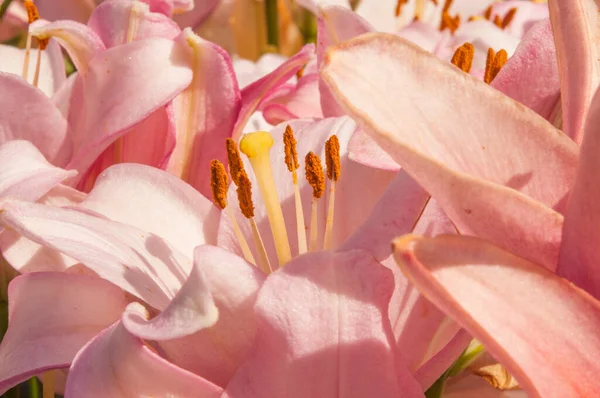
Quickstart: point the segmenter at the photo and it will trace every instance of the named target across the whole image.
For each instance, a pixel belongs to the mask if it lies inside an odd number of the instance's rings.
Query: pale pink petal
[[[511,57],[490,85],[517,101],[527,106],[549,121],[554,123],[560,110],[560,86],[558,68],[556,60],[556,50],[554,44],[550,22],[546,20],[535,25],[523,39]]]
[[[348,160],[347,152],[348,141],[356,129],[356,124],[347,117],[325,119],[315,122],[309,119],[294,120],[289,123],[295,134],[300,165],[298,177],[306,225],[310,224],[312,189],[304,177],[304,157],[310,150],[319,156],[324,164],[325,156],[325,141],[333,134],[337,135],[340,143],[341,169],[340,180],[336,183],[335,206],[335,217],[333,226],[332,249],[337,249],[365,222],[391,180],[395,177],[395,173],[372,169]],[[270,152],[271,163],[279,197],[283,212],[292,255],[298,254],[298,246],[294,192],[292,176],[285,164],[283,134],[287,125],[281,124],[269,132],[275,140]],[[244,160],[253,188],[253,201],[255,205],[255,218],[272,264],[278,263],[265,207],[254,174],[248,161],[244,156]],[[219,235],[218,245],[229,249],[236,253],[240,253],[238,243],[230,224],[227,212],[223,212]],[[238,210],[236,188],[232,183],[228,193],[228,201],[234,208],[233,212],[248,241],[253,242],[249,223]],[[318,204],[318,227],[319,241],[323,242],[327,213],[327,193]]]
[[[394,161],[390,155],[375,142],[371,136],[366,133],[360,128],[352,137],[349,144],[349,157],[351,160],[370,167],[384,170],[395,171],[400,170],[400,166]]]
[[[120,163],[138,163],[164,169],[168,160],[175,148],[175,122],[172,104],[170,104],[156,110],[143,120],[131,128],[121,132],[118,141],[106,148],[80,179],[77,186],[84,191],[89,191],[100,174],[110,166]]]
[[[190,83],[193,75],[189,65],[191,61],[183,48],[170,40],[159,38],[151,38],[109,49],[91,62],[89,69],[82,82],[85,89],[85,121],[78,128],[77,154],[71,163],[71,167],[80,170],[84,170],[91,165],[98,155],[121,135],[167,103]]]
[[[266,277],[258,268],[248,263],[241,258],[225,250],[211,246],[200,246],[196,251],[195,262],[205,275],[206,285],[210,291],[219,312],[219,319],[215,325],[183,338],[159,341],[160,349],[166,359],[179,366],[195,373],[220,386],[225,386],[246,357],[254,342],[256,331],[256,321],[254,305],[258,292]]]
[[[88,27],[95,31],[104,43],[107,48],[109,48],[126,43],[130,21],[137,24],[131,41],[152,37],[161,37],[169,39],[174,39],[180,32],[179,27],[168,17],[155,11],[151,12],[151,7],[146,4],[139,1],[123,0],[108,0],[99,5],[94,11],[88,22]]]
[[[0,73],[0,129],[0,143],[12,140],[26,140],[35,145],[49,162],[59,167],[64,167],[69,161],[72,155],[71,132],[64,117],[43,92],[27,83],[19,77],[11,74]]]
[[[62,19],[72,20],[84,23],[88,20],[90,14],[96,5],[95,0],[79,0],[75,1],[69,0],[36,0],[35,3],[42,18],[52,21]]]
[[[583,138],[584,122],[592,99],[600,80],[600,73],[598,39],[600,32],[600,21],[598,17],[598,8],[594,0],[576,0],[568,1],[550,0],[548,4],[552,23],[559,68],[562,100],[563,128],[565,133],[579,143]]]
[[[146,309],[138,303],[133,303],[128,306],[122,320],[125,327],[130,333],[142,338],[152,340],[168,340],[187,336],[201,330],[214,326],[219,317],[219,313],[208,285],[202,267],[202,257],[205,253],[200,246],[195,252],[194,263],[184,284],[168,306],[157,316],[148,320],[149,315]]]
[[[539,116],[457,69],[392,36],[368,35],[344,44],[331,53],[322,74],[346,108],[391,156],[436,199],[461,232],[485,237],[501,246],[553,268],[556,263],[562,216],[520,193],[515,189],[558,209],[563,209],[566,195],[572,183],[577,156],[575,144]],[[466,90],[470,93],[468,106],[451,107],[447,105],[456,101],[457,93]],[[431,78],[413,80],[424,72]],[[377,74],[371,72],[373,63],[377,65]],[[427,101],[422,101],[427,86]],[[550,153],[554,162],[547,162]]]
[[[440,43],[446,41],[448,35],[447,31],[439,31],[439,27],[416,20],[398,32],[398,36],[403,38],[419,46],[428,52],[435,53]]]
[[[68,53],[75,66],[80,73],[85,74],[92,59],[105,50],[105,46],[99,36],[92,30],[85,25],[80,23],[68,20],[63,20],[49,23],[46,21],[40,20],[31,24],[29,28],[29,33],[33,36],[42,39],[51,37],[58,41],[65,49]]]
[[[12,230],[8,229],[4,229],[0,234],[0,250],[5,260],[16,270],[23,274],[27,273],[43,271],[64,271],[71,266],[78,262],[77,261],[55,250],[47,248],[31,241]],[[38,203],[61,207],[77,205],[85,199],[85,194],[74,189],[63,185],[57,185],[38,201]]]
[[[73,90],[74,86],[79,75],[77,71],[74,71],[65,81],[51,97],[51,101],[55,107],[59,109],[62,114],[67,119],[69,115],[69,111],[71,104],[71,97]]]
[[[291,119],[306,118],[315,118],[320,119],[324,117],[319,103],[315,100],[319,95],[319,74],[302,75],[293,91],[288,95],[276,98],[272,103],[268,103],[263,109],[263,115],[270,124],[275,125]]]
[[[50,40],[48,45],[41,55],[39,78],[37,87],[44,92],[47,96],[51,96],[59,89],[66,79],[64,62],[60,47],[54,40]],[[25,50],[6,45],[0,45],[0,71],[10,73],[21,76],[25,57]],[[29,61],[29,72],[28,81],[32,83],[37,60],[37,49],[32,49]]]
[[[151,167],[131,164],[114,165],[101,174],[92,190],[80,207],[95,211],[115,221],[124,223],[160,236],[189,258],[193,258],[194,248],[202,244],[216,244],[217,232],[220,215],[220,211],[207,199],[190,186],[174,176]]]
[[[327,7],[321,9],[318,16],[318,22],[317,61],[320,68],[324,59],[325,53],[330,46],[335,45],[358,36],[365,33],[376,31],[371,25],[357,14],[347,9],[340,7]],[[324,115],[328,117],[341,116],[345,115],[344,111],[338,104],[327,85],[322,82],[319,85],[321,107]]]
[[[3,200],[0,222],[4,227],[8,227],[27,238],[39,244],[58,251],[77,260],[96,272],[101,277],[110,281],[159,310],[163,310],[180,289],[191,269],[191,262],[161,238],[125,224],[115,222],[79,211],[23,202]]]
[[[598,124],[600,120],[600,94],[597,93],[591,104],[582,144],[579,168],[575,185],[570,196],[568,210],[566,214],[558,269],[558,273],[589,292],[596,297],[600,297],[600,276],[597,271],[600,262],[600,255],[597,249],[597,243],[600,236],[598,229],[599,216],[597,199],[600,194],[600,186],[597,180],[597,171],[600,164],[597,154],[600,149],[600,130]]]
[[[241,105],[240,94],[229,55],[220,47],[195,35],[190,29],[185,29],[178,39],[178,46],[186,51],[188,57],[194,60],[192,83],[182,94],[176,97],[173,104],[176,121],[176,146],[169,160],[166,170],[187,182],[207,197],[212,197],[210,185],[210,160],[217,159],[225,163],[227,158],[225,140],[231,136]]]
[[[37,273],[16,277],[9,286],[9,327],[0,347],[0,393],[25,380],[46,370],[60,368],[68,368],[76,353],[96,334],[119,318],[127,303],[125,295],[120,289],[110,283],[98,278],[60,273]]]
[[[64,180],[75,175],[75,171],[68,171],[54,166],[49,163],[35,146],[29,141],[14,140],[7,142],[0,146],[0,197],[9,197],[29,201],[36,201]]]
[[[256,62],[241,58],[237,58],[233,60],[233,65],[239,86],[242,89],[257,80],[263,77],[274,70],[286,61],[288,59],[280,54],[266,53],[259,58]]]
[[[262,287],[255,307],[259,322],[256,343],[247,360],[240,368],[226,389],[224,397],[332,397],[423,397],[422,390],[403,365],[395,359],[390,325],[387,319],[387,306],[393,287],[391,274],[364,252],[356,251],[337,254],[328,252],[306,255],[298,258],[270,276]]]
[[[220,388],[195,375],[177,367],[162,358],[144,344],[142,340],[131,335],[119,322],[101,332],[82,349],[75,358],[69,372],[65,393],[65,397],[80,397],[99,398],[103,397],[126,398],[162,397],[197,398],[218,398],[222,392]]]
[[[479,340],[493,357],[500,361],[517,380],[530,397],[588,397],[600,394],[600,388],[594,376],[599,369],[600,341],[597,331],[600,326],[600,304],[589,295],[542,267],[500,249],[480,239],[455,236],[424,238],[409,236],[395,241],[396,260],[407,277],[420,289],[423,294]]]
[[[301,69],[306,64],[312,59],[315,50],[314,45],[310,44],[305,46],[295,55],[289,59],[276,69],[267,75],[244,88],[241,93],[242,97],[242,104],[232,135],[233,139],[238,140],[249,119],[252,115],[260,106],[265,97],[269,95],[272,91],[285,83]]]

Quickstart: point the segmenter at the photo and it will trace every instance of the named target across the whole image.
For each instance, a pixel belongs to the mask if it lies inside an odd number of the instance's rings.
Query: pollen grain
[[[233,182],[239,187],[239,177],[240,173],[245,172],[244,166],[237,146],[234,140],[230,138],[227,138],[226,143],[226,147],[228,158],[229,169]]]
[[[450,62],[465,72],[469,73],[471,69],[474,57],[475,50],[473,44],[467,42],[457,48]]]
[[[322,197],[325,190],[325,179],[323,170],[321,162],[318,156],[312,152],[310,152],[306,155],[305,162],[305,172],[306,178],[313,190],[313,198],[318,199]]]
[[[211,187],[212,191],[213,199],[215,203],[219,208],[224,209],[227,207],[227,193],[228,179],[226,171],[224,165],[218,160],[211,160]]]
[[[484,83],[490,84],[494,79],[508,60],[508,56],[506,50],[502,49],[495,53],[493,49],[489,47],[486,61],[486,65],[484,75]]]
[[[239,203],[240,209],[242,213],[245,217],[249,219],[254,217],[254,207],[252,199],[252,190],[251,183],[246,173],[243,171],[238,174],[238,183],[237,192]]]
[[[341,170],[340,159],[340,146],[338,137],[336,135],[332,135],[326,142],[325,147],[326,158],[327,176],[330,180],[334,181],[338,181],[340,174]]]
[[[284,141],[285,161],[287,167],[290,172],[292,172],[298,169],[299,165],[297,149],[297,142],[294,136],[293,129],[287,124],[283,137]]]

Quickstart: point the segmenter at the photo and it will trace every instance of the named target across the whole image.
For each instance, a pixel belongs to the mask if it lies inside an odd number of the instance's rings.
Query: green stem
[[[29,397],[27,398],[41,398],[42,394],[41,387],[39,380],[35,377],[30,378],[27,382],[29,389]]]
[[[265,0],[265,7],[267,26],[267,44],[274,47],[277,50],[279,46],[279,26],[278,9],[277,0]]]
[[[2,20],[8,8],[12,2],[14,0],[4,0],[0,6],[0,21]]]

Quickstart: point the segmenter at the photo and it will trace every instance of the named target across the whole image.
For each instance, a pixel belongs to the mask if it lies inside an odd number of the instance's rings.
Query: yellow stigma
[[[247,134],[243,136],[240,142],[240,151],[251,159],[263,155],[268,155],[270,149],[274,143],[272,136],[268,133],[263,131]]]
[[[240,142],[240,151],[245,154],[248,158],[254,171],[265,206],[271,229],[280,266],[291,260],[291,252],[285,223],[270,162],[270,149],[275,141],[269,133],[260,131],[243,136]]]

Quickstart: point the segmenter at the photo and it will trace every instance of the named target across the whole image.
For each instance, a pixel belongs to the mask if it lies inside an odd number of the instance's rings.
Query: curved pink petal
[[[570,280],[596,297],[600,297],[600,276],[597,271],[600,264],[600,255],[597,248],[600,236],[597,226],[600,221],[598,211],[598,199],[600,195],[600,186],[597,180],[597,171],[600,164],[597,154],[600,149],[600,131],[599,127],[600,119],[600,96],[598,92],[591,103],[582,144],[579,167],[576,181],[571,193],[563,230],[563,236],[558,267],[558,273]]]
[[[393,287],[391,274],[364,252],[356,251],[336,254],[328,252],[303,255],[269,277],[261,290],[255,307],[259,320],[256,344],[249,356],[227,387],[224,397],[321,397],[423,397],[422,390],[401,362],[395,360],[390,326],[387,317],[387,306]]]
[[[273,71],[265,76],[244,88],[241,93],[242,99],[242,105],[232,134],[232,138],[237,141],[253,113],[259,108],[262,102],[272,91],[285,83],[312,59],[315,49],[314,45],[310,44],[304,46],[300,51]]]
[[[598,36],[600,32],[600,22],[598,18],[598,8],[594,0],[574,0],[566,2],[557,0],[550,0],[548,3],[555,41],[560,77],[562,101],[563,127],[564,132],[579,144],[583,137],[584,124],[590,103],[600,81],[600,66],[598,60],[600,56],[598,46]]]
[[[53,272],[51,273],[38,273],[20,276],[14,279],[9,286],[9,327],[0,347],[0,393],[19,383],[46,370],[60,368],[68,368],[76,353],[96,334],[112,323],[118,320],[127,303],[126,295],[118,288],[109,282],[93,277]]]
[[[82,349],[75,358],[69,372],[64,397],[82,397],[97,398],[110,396],[116,398],[169,397],[194,398],[198,397],[218,398],[223,391],[218,387],[197,376],[169,363],[144,344],[142,340],[131,335],[119,322],[101,332]]]
[[[79,75],[75,70],[65,81],[51,97],[51,101],[55,107],[59,109],[62,114],[67,119],[69,115],[69,110],[71,106],[71,96],[77,79]],[[64,66],[64,61],[62,58],[62,52],[61,54],[61,60]]]
[[[577,160],[576,145],[536,114],[459,70],[395,36],[372,33],[347,42],[330,51],[322,72],[325,81],[332,88],[337,99],[354,117],[358,118],[378,143],[390,153],[399,148],[434,159],[453,170],[514,188],[552,207],[559,208],[572,184]],[[458,102],[462,105],[454,107],[448,105]],[[468,97],[462,98],[459,93],[468,93]],[[430,77],[425,80],[419,78],[424,74]],[[547,162],[550,153],[553,161]]]
[[[88,66],[92,59],[106,49],[105,45],[95,32],[86,26],[80,23],[68,20],[63,20],[49,23],[46,21],[40,20],[31,24],[28,31],[31,35],[40,39],[49,38],[54,38],[65,48],[78,71],[82,74],[87,73]]]
[[[64,271],[71,266],[78,262],[77,261],[63,254],[33,242],[14,231],[9,229],[4,229],[0,234],[0,250],[5,260],[16,270],[22,274],[34,272],[47,271]],[[74,189],[63,185],[57,185],[39,200],[38,203],[61,207],[77,205],[85,199],[85,194]]]
[[[317,55],[317,61],[320,68],[324,59],[325,53],[330,46],[335,45],[358,36],[362,34],[375,31],[375,30],[370,24],[357,14],[346,8],[333,6],[322,8],[319,11],[317,24],[318,28]],[[341,116],[345,114],[343,110],[338,104],[327,85],[322,82],[319,85],[320,101],[323,114],[327,117]]]
[[[75,175],[75,171],[68,171],[54,166],[49,163],[35,146],[30,141],[13,140],[5,143],[0,146],[0,197],[9,197],[29,201],[36,201],[46,194],[54,187],[60,184],[64,180]]]
[[[267,103],[263,110],[263,115],[270,124],[275,125],[291,119],[306,118],[323,118],[323,114],[319,103],[314,100],[319,96],[319,74],[313,74],[305,75],[299,79],[298,83],[292,92],[285,96],[275,98],[271,103]]]
[[[195,28],[199,26],[202,22],[206,20],[220,3],[225,3],[219,0],[197,0],[193,2],[193,8],[188,11],[180,13],[177,13],[178,10],[182,10],[188,2],[185,0],[174,0],[174,12],[178,14],[173,16],[174,21],[182,28],[188,27]]]
[[[159,38],[150,38],[109,49],[90,63],[88,72],[83,79],[82,84],[85,89],[85,121],[77,128],[81,130],[78,135],[79,141],[75,143],[77,150],[76,155],[71,163],[71,167],[83,171],[113,142],[128,129],[136,125],[171,100],[188,85],[192,79],[192,72],[189,65],[191,61],[181,46],[170,40]]]
[[[0,224],[13,230],[36,243],[58,251],[77,260],[94,271],[101,277],[110,281],[159,310],[163,310],[180,289],[191,269],[190,260],[177,251],[161,238],[133,227],[75,210],[52,207],[32,203],[4,200],[0,217]]]
[[[219,319],[215,325],[191,335],[178,339],[161,340],[158,344],[165,358],[176,365],[191,371],[220,386],[225,386],[245,359],[255,340],[256,328],[256,320],[254,305],[259,290],[267,277],[258,268],[248,263],[241,258],[225,250],[211,246],[199,246],[196,250],[195,260],[197,267],[203,271],[206,281],[206,285],[212,296],[219,313]]]
[[[170,102],[169,105],[159,108],[144,119],[129,129],[119,132],[119,141],[113,143],[103,151],[80,179],[77,186],[84,191],[89,191],[100,174],[110,166],[120,163],[138,163],[164,169],[170,156],[174,152],[176,138],[174,113]]]
[[[61,113],[51,102],[42,91],[28,84],[20,77],[10,74],[0,73],[0,129],[1,143],[12,140],[27,140],[34,144],[49,162],[59,167],[64,167],[69,161],[72,155],[71,132],[66,120]]]
[[[333,225],[332,248],[336,250],[364,223],[395,174],[390,172],[372,169],[348,160],[347,152],[348,141],[356,129],[356,123],[347,117],[324,119],[316,122],[310,119],[292,120],[289,124],[293,130],[297,141],[297,151],[299,155],[298,184],[300,189],[306,226],[310,224],[312,189],[304,177],[304,157],[310,150],[325,160],[325,141],[333,134],[337,135],[340,143],[341,169],[340,178],[336,184],[335,205],[335,216]],[[271,165],[285,221],[292,256],[297,256],[298,250],[294,190],[292,176],[285,165],[283,136],[286,126],[282,124],[269,131],[275,141],[271,151]],[[259,189],[255,188],[253,192],[253,201],[255,205],[255,218],[264,242],[271,264],[277,264],[277,258],[265,207]],[[237,253],[241,253],[237,239],[231,227],[227,213],[223,211],[219,234],[218,245]],[[231,184],[228,194],[228,201],[248,242],[254,242],[248,220],[244,218],[239,210],[235,185]],[[318,228],[319,242],[324,239],[328,193],[318,203],[319,224]],[[254,188],[258,186],[250,165],[244,156],[245,167]]]
[[[80,207],[95,211],[113,220],[127,224],[162,237],[180,252],[193,259],[194,247],[203,244],[216,244],[220,211],[207,199],[190,186],[176,177],[152,167],[132,164],[114,165],[102,173],[97,180],[94,187]]]
[[[400,170],[400,167],[385,150],[380,147],[370,135],[359,129],[352,137],[349,144],[349,158],[354,161],[369,167],[385,170],[394,171]]]
[[[535,25],[523,39],[511,57],[490,85],[517,101],[527,106],[546,119],[553,123],[557,118],[557,110],[560,106],[560,85],[558,67],[556,60],[556,54],[550,22],[546,20]]]
[[[168,39],[174,39],[180,32],[179,27],[169,18],[161,13],[155,11],[151,12],[151,6],[140,1],[122,0],[108,0],[101,3],[94,11],[87,24],[89,28],[95,31],[107,48],[127,43],[127,37],[130,23],[136,23],[133,35],[132,40],[139,40],[151,37],[162,37]]]
[[[479,239],[454,236],[423,238],[408,236],[396,240],[396,260],[407,277],[434,303],[483,343],[492,356],[500,361],[518,381],[530,397],[585,397],[599,395],[600,387],[593,376],[599,370],[600,340],[597,331],[600,326],[600,304],[584,292],[540,266],[513,255]]]
[[[166,170],[187,182],[207,197],[212,198],[210,183],[210,160],[217,159],[225,163],[227,158],[225,140],[231,136],[241,106],[240,94],[229,55],[220,47],[196,35],[189,29],[185,29],[178,39],[178,45],[186,51],[188,57],[194,60],[192,66],[193,78],[190,86],[173,101],[174,113],[176,121],[176,145],[167,165]]]
[[[148,320],[149,315],[146,309],[138,303],[131,303],[122,317],[123,324],[129,332],[141,338],[153,340],[166,340],[183,337],[204,329],[214,326],[220,316],[214,301],[202,268],[201,257],[205,254],[200,246],[195,252],[194,263],[184,284],[166,308],[157,316]]]
[[[60,47],[54,40],[50,40],[48,45],[41,55],[41,59],[39,77],[37,87],[44,92],[47,96],[51,96],[59,89],[66,79],[65,66]],[[0,71],[10,73],[21,76],[25,55],[25,50],[12,46],[0,44]],[[29,61],[29,72],[28,81],[33,82],[33,73],[37,60],[37,49],[32,49]]]
[[[69,0],[36,0],[35,3],[38,8],[41,17],[49,21],[53,21],[61,19],[63,20],[67,19],[84,23],[88,20],[90,14],[96,5],[95,0],[79,0],[75,1]]]

